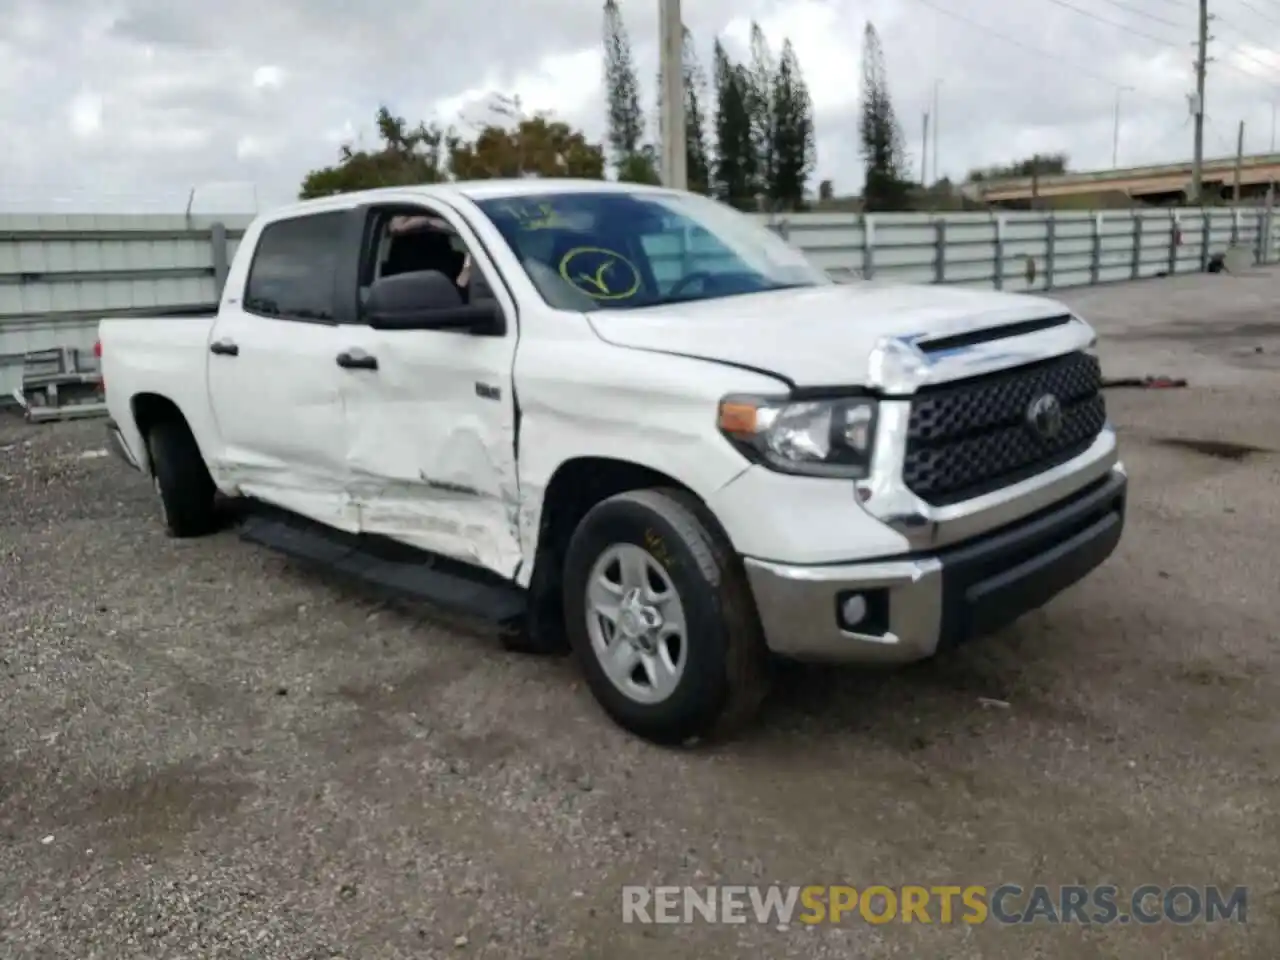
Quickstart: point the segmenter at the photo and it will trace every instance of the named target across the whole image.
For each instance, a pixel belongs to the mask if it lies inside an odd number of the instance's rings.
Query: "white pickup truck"
[[[258,217],[238,246],[215,317],[103,320],[99,341],[114,449],[153,480],[172,536],[198,536],[218,527],[215,492],[245,500],[243,536],[386,588],[496,619],[523,648],[575,651],[597,700],[622,727],[657,742],[678,743],[722,732],[753,715],[765,691],[770,656],[870,664],[911,662],[1003,625],[1047,601],[1108,558],[1122,536],[1127,482],[1105,407],[1093,329],[1060,304],[1036,297],[928,286],[838,284],[764,226],[714,201],[677,191],[600,182],[520,180],[393,188],[310,201]]]

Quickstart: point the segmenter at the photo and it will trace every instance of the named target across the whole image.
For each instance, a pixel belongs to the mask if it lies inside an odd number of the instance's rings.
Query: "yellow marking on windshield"
[[[641,277],[635,265],[620,253],[606,248],[592,247],[579,247],[569,250],[560,261],[559,270],[561,276],[565,281],[585,295],[596,300],[624,300],[633,296],[641,289]],[[619,280],[618,273],[629,273],[629,278],[624,281]],[[626,267],[624,271],[617,270],[619,266]]]
[[[514,203],[506,204],[503,209],[515,219],[519,228],[523,230],[530,231],[568,227],[568,221],[549,203],[544,203],[518,205]]]

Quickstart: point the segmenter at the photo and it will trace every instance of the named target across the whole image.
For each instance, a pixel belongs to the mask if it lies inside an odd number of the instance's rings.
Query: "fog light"
[[[885,589],[872,589],[857,592],[851,591],[841,592],[835,597],[834,614],[839,629],[846,632],[869,636],[881,636],[886,634],[889,628],[889,591]]]
[[[846,629],[856,627],[865,617],[867,613],[867,601],[861,594],[853,594],[845,597],[840,605],[839,612],[842,627]]]

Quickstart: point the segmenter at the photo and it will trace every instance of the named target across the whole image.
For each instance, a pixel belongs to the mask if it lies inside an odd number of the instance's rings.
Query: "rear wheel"
[[[765,645],[739,559],[721,535],[702,519],[700,503],[680,490],[638,490],[620,494],[597,505],[585,517],[571,538],[564,570],[565,610],[567,633],[594,695],[613,719],[628,730],[655,743],[674,744],[732,733],[754,716],[767,689]]]
[[[213,532],[218,526],[215,505],[215,486],[196,443],[185,423],[172,420],[162,420],[151,426],[147,436],[154,485],[161,506],[162,518],[167,534],[180,538],[201,536]]]

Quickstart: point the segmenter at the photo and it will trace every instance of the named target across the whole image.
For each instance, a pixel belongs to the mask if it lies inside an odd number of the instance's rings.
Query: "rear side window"
[[[261,233],[250,268],[243,304],[245,311],[273,318],[328,321],[334,319],[334,284],[339,264],[345,218],[344,212],[336,211],[290,218],[270,224]]]

